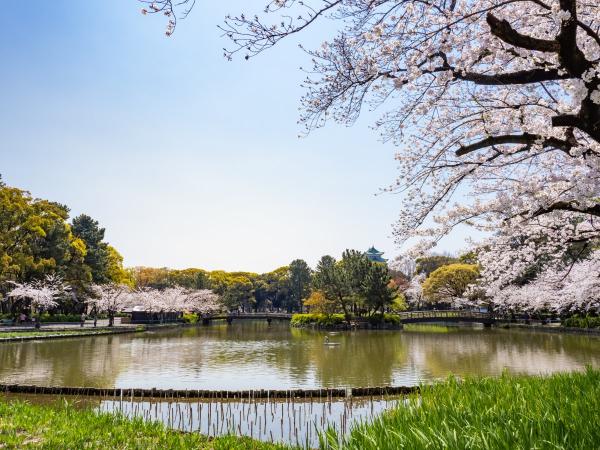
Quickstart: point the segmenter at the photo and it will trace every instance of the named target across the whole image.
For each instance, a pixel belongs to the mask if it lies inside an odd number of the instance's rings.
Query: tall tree
[[[132,272],[124,268],[123,263],[123,256],[113,247],[109,245],[106,246],[107,256],[106,275],[110,282],[120,285],[126,285],[132,288],[134,287],[135,283]]]
[[[317,265],[313,280],[314,287],[324,295],[328,301],[335,302],[339,310],[343,311],[347,321],[351,319],[352,292],[352,284],[348,278],[348,274],[344,269],[344,267],[331,256],[327,255],[321,258]]]
[[[361,290],[364,297],[364,302],[366,306],[371,313],[379,312],[383,321],[383,314],[386,308],[390,307],[399,296],[398,289],[396,285],[393,281],[386,264],[375,263],[371,263],[362,282]]]
[[[303,300],[309,297],[311,291],[312,271],[306,262],[300,259],[296,259],[289,264],[289,305],[291,310],[300,311]]]
[[[73,219],[72,228],[73,234],[85,243],[87,250],[84,261],[91,268],[92,278],[94,282],[99,284],[108,283],[111,281],[109,273],[110,259],[110,251],[108,248],[108,244],[104,242],[105,233],[105,229],[100,227],[98,222],[86,214],[81,214]]]
[[[35,199],[26,191],[7,186],[0,181],[0,284],[6,281],[28,281],[57,273],[75,288],[90,283],[89,273],[83,261],[87,250],[84,243],[73,235],[70,227],[67,222],[69,211],[66,206],[40,199]]]

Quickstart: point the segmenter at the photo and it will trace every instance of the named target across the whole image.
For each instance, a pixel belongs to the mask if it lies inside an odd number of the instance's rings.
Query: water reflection
[[[147,387],[188,389],[238,389],[267,388],[277,389],[298,388],[397,385],[412,385],[444,377],[451,373],[462,375],[495,375],[506,369],[520,373],[544,373],[582,368],[586,365],[600,366],[600,339],[587,336],[500,330],[416,327],[409,331],[358,331],[350,333],[327,333],[309,330],[290,329],[287,323],[239,322],[231,326],[217,324],[207,327],[169,330],[129,335],[100,336],[49,341],[32,341],[0,345],[0,382],[33,384],[105,387]],[[338,346],[325,346],[324,339],[326,334]]]
[[[98,409],[105,412],[118,412],[130,417],[140,417],[146,420],[159,421],[171,428],[187,431],[194,431],[210,436],[216,436],[228,434],[243,435],[269,442],[282,442],[309,448],[315,448],[319,445],[318,432],[332,427],[341,435],[347,434],[354,423],[370,421],[386,409],[393,407],[401,400],[394,398],[369,398],[326,401],[270,401],[266,400],[248,401],[152,401],[103,400]]]

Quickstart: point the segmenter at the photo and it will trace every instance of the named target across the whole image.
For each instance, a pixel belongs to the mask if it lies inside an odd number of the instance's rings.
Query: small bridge
[[[219,314],[207,316],[202,317],[203,324],[208,324],[214,320],[225,320],[229,325],[235,320],[242,320],[246,319],[257,320],[266,320],[269,324],[273,320],[291,320],[293,314],[283,313],[260,312],[256,313],[247,313],[225,314]]]
[[[460,322],[481,323],[487,327],[491,326],[496,320],[492,314],[483,312],[464,310],[428,310],[426,311],[410,311],[399,313],[400,319],[403,324],[418,323],[445,322]]]
[[[477,311],[461,310],[426,310],[424,311],[410,311],[399,313],[398,315],[402,324],[419,323],[446,322],[453,322],[482,323],[487,328],[497,321],[491,314]],[[215,320],[225,320],[229,325],[235,320],[266,320],[269,324],[273,320],[291,320],[293,314],[270,312],[257,312],[254,313],[216,314],[202,317],[202,323],[207,324]]]

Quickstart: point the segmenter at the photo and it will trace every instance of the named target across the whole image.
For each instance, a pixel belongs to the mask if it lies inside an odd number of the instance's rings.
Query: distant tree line
[[[52,313],[81,313],[94,306],[97,313],[99,304],[110,303],[104,310],[114,313],[119,309],[115,299],[120,296],[98,295],[99,292],[138,292],[130,298],[142,298],[141,292],[151,292],[155,300],[171,288],[182,288],[188,292],[214,291],[222,308],[229,311],[271,311],[300,312],[304,311],[342,313],[346,318],[385,312],[404,303],[400,292],[408,285],[408,278],[384,264],[370,261],[362,251],[346,250],[339,261],[331,256],[323,256],[313,271],[304,260],[297,259],[284,266],[267,273],[212,271],[195,268],[181,270],[143,267],[127,269],[123,265],[123,256],[105,240],[105,231],[96,220],[84,214],[70,220],[68,206],[34,197],[26,191],[6,185],[0,181],[0,280],[1,312],[26,311],[28,302],[38,304],[38,310],[48,310]],[[168,310],[170,306],[165,304],[160,309]]]
[[[303,301],[311,293],[312,271],[306,262],[298,259],[293,261],[287,266],[281,267],[273,271],[261,274],[250,272],[207,271],[193,268],[181,270],[161,268],[138,267],[131,270],[135,285],[139,288],[150,288],[161,289],[178,286],[190,289],[209,289],[218,294],[224,307],[230,311],[242,311],[246,312],[270,310],[278,310],[292,312],[301,310]]]

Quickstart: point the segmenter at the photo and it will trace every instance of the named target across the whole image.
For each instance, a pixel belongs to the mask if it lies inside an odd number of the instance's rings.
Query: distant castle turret
[[[385,253],[379,251],[373,246],[367,250],[366,255],[368,259],[374,262],[385,263],[387,263],[387,259],[385,259],[381,256]]]

